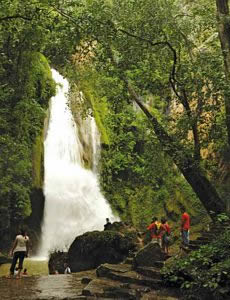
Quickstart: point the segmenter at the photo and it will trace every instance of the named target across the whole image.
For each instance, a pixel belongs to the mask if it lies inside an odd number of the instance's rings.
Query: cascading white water
[[[68,106],[68,100],[67,95],[69,86],[67,80],[62,77],[59,73],[54,70],[52,72],[54,80],[59,84],[57,95],[51,99],[51,111],[48,130],[44,145],[45,151],[45,159],[44,163],[45,167],[44,190],[45,197],[44,218],[42,229],[42,238],[39,256],[47,257],[49,252],[55,250],[66,250],[76,236],[91,230],[102,230],[106,217],[116,220],[108,204],[100,191],[96,173],[89,170],[84,169],[82,162],[82,156],[83,148],[78,136],[78,129],[74,121],[70,110]],[[96,157],[96,134],[93,138],[93,147],[94,157]],[[90,120],[94,130],[90,132],[92,136],[96,133],[94,120]]]

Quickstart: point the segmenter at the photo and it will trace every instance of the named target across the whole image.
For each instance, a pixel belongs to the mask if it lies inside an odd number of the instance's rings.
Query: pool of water
[[[44,262],[35,261],[31,260],[27,260],[27,264],[25,264],[33,275],[25,276],[17,280],[16,277],[9,279],[5,276],[0,276],[0,299],[3,300],[66,300],[89,299],[86,297],[82,296],[82,289],[87,285],[82,283],[82,278],[86,276],[86,277],[95,278],[96,276],[95,271],[81,272],[75,274],[65,275],[64,274],[58,275],[42,275],[41,273],[47,272],[48,274],[47,264]],[[4,275],[8,274],[9,265],[1,266],[1,274]]]

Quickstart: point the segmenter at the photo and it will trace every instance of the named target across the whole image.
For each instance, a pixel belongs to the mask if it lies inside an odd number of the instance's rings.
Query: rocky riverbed
[[[100,266],[95,270],[79,272],[68,275],[60,274],[54,275],[26,276],[19,279],[9,279],[4,276],[0,277],[0,300],[60,300],[83,299],[128,299],[133,300],[138,299],[149,300],[153,299],[164,300],[171,300],[182,299],[177,290],[166,289],[161,285],[159,269],[150,267],[138,269],[138,273],[132,269],[131,264],[104,264]]]

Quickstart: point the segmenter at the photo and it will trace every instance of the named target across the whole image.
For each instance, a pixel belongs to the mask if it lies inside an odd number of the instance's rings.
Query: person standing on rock
[[[12,263],[10,269],[10,274],[9,278],[12,278],[14,274],[15,267],[17,263],[18,259],[19,260],[18,269],[18,273],[16,278],[20,278],[20,274],[23,268],[23,264],[24,258],[28,256],[29,246],[29,238],[27,235],[25,230],[21,230],[20,234],[16,236],[13,246],[10,252],[10,255],[13,256],[13,257]]]
[[[106,224],[104,226],[104,230],[110,230],[111,229],[111,225],[112,225],[109,219],[110,218],[106,218]]]
[[[161,239],[163,231],[162,224],[158,221],[159,220],[155,217],[152,218],[152,222],[147,228],[147,230],[150,230],[151,237],[152,241],[156,241],[160,246],[160,247],[162,246]]]
[[[170,236],[171,230],[169,224],[168,224],[166,219],[164,218],[161,219],[162,226],[164,229],[162,235],[162,249],[168,256],[169,252],[169,248]]]
[[[182,215],[181,220],[181,228],[182,244],[183,246],[188,247],[189,243],[189,238],[190,222],[190,217],[188,213],[186,212],[185,211]]]

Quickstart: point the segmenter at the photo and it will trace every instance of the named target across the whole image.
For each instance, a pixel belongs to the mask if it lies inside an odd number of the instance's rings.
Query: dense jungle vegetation
[[[71,106],[74,113],[85,116],[89,113],[94,116],[101,134],[102,146],[100,165],[100,177],[102,190],[113,208],[121,218],[143,229],[154,214],[167,216],[171,221],[176,222],[182,210],[186,209],[191,215],[194,224],[227,211],[229,206],[230,114],[230,17],[228,0],[193,0],[73,0],[6,0],[0,4],[0,134],[0,234],[2,238],[0,246],[4,244],[17,225],[24,222],[34,222],[35,230],[39,230],[42,213],[43,147],[44,122],[50,97],[55,94],[55,84],[51,78],[50,66],[54,67],[71,81]],[[81,102],[77,96],[79,90],[83,92],[85,102]]]

